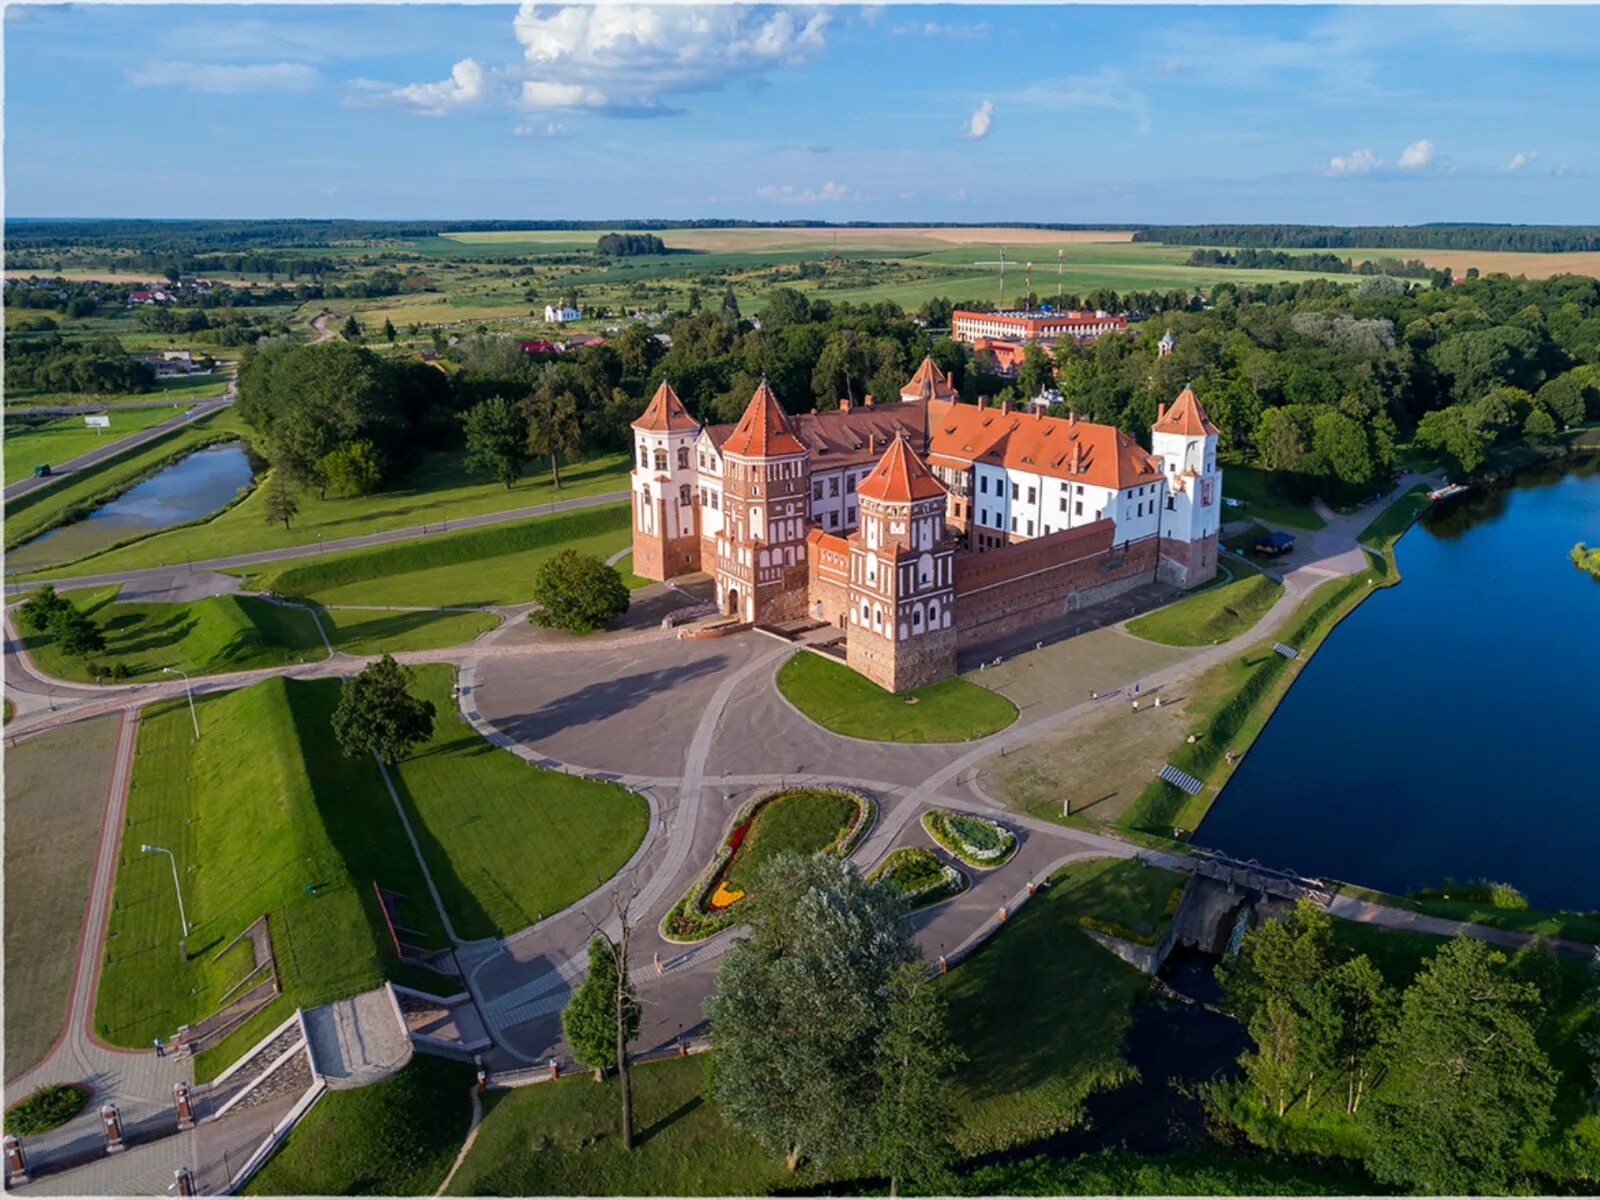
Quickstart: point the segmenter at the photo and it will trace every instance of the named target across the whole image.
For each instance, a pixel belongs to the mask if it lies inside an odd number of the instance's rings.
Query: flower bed
[[[89,1102],[91,1093],[84,1084],[51,1084],[39,1088],[6,1110],[4,1114],[4,1133],[22,1136],[32,1136],[60,1127],[78,1115]]]
[[[994,821],[946,809],[931,809],[922,815],[922,827],[936,843],[966,864],[979,869],[993,869],[1007,861],[1015,851],[1017,843],[1015,835]]]
[[[766,858],[791,848],[844,857],[854,849],[871,824],[876,805],[867,794],[848,788],[792,788],[759,794],[740,807],[733,820],[730,832],[706,869],[667,914],[659,926],[662,936],[671,941],[694,942],[711,936],[735,922],[737,905],[747,896],[745,885]],[[807,801],[843,801],[849,816],[826,843],[816,847],[805,839],[809,832],[803,811],[797,814],[791,806]]]
[[[943,862],[929,850],[919,847],[904,847],[894,851],[869,877],[874,880],[886,880],[905,896],[913,910],[938,903],[962,892],[970,885],[967,875],[957,867]]]

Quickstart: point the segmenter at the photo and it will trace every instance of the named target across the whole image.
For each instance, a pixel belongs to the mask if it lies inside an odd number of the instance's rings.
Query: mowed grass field
[[[567,907],[620,870],[643,839],[650,821],[645,799],[620,785],[534,768],[508,751],[493,747],[465,722],[452,696],[455,668],[443,664],[417,667],[415,692],[433,701],[437,714],[433,738],[390,771],[395,787],[407,809],[428,866],[459,936],[469,939],[506,935]]]
[[[461,452],[451,451],[428,455],[416,471],[391,489],[361,497],[320,499],[310,488],[296,494],[300,508],[289,529],[264,519],[265,492],[259,487],[240,503],[206,521],[157,534],[49,572],[53,576],[84,575],[318,544],[352,536],[427,526],[430,538],[457,519],[627,489],[628,456],[610,453],[562,468],[562,488],[553,488],[548,471],[531,473],[512,489],[464,469]],[[394,603],[435,603],[401,598]],[[11,538],[11,518],[7,517],[7,537]]]
[[[38,464],[57,466],[75,457],[149,428],[176,415],[170,407],[132,409],[110,415],[111,427],[103,431],[85,426],[84,415],[75,415],[51,419],[44,423],[34,423],[11,416],[6,419],[4,440],[4,481],[7,485],[29,476]]]
[[[803,714],[834,733],[877,741],[920,743],[963,741],[986,736],[1012,724],[1018,715],[1016,706],[1007,698],[958,676],[904,693],[890,693],[843,664],[807,651],[793,654],[777,672],[778,690]]]
[[[227,384],[227,376],[219,373],[164,381],[150,391],[119,393],[48,392],[23,390],[6,393],[6,406],[19,408],[88,405],[113,408],[177,405],[181,408],[200,399],[223,394]],[[124,342],[124,348],[130,352],[153,347],[142,347]],[[69,324],[62,331],[63,335],[73,331]],[[161,335],[163,345],[168,335]]]
[[[385,604],[431,606],[475,606],[512,604],[530,599],[533,575],[541,561],[567,547],[606,558],[631,542],[631,506],[624,502],[455,533],[443,533],[412,541],[358,551],[306,558],[247,576],[247,587],[327,604]]]
[[[499,625],[499,618],[488,612],[381,611],[318,608],[317,616],[334,647],[349,654],[370,655],[460,645]]]
[[[1230,640],[1248,631],[1264,616],[1283,592],[1282,584],[1236,561],[1230,561],[1225,568],[1243,576],[1232,581],[1219,583],[1128,622],[1127,631],[1139,637],[1167,645],[1186,646],[1209,645]]]
[[[4,1074],[11,1080],[43,1058],[61,1031],[119,728],[120,716],[111,714],[43,733],[8,746],[5,752],[5,836],[4,840],[5,958]]]

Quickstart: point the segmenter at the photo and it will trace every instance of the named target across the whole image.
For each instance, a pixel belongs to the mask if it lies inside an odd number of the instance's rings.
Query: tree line
[[[626,233],[610,232],[602,235],[597,242],[597,252],[603,255],[618,257],[665,254],[667,249],[662,239],[658,236],[646,233]]]
[[[1536,252],[1570,252],[1600,250],[1600,226],[1536,226],[1476,224],[1433,224],[1409,226],[1339,226],[1282,224],[1150,225],[1136,230],[1132,240],[1180,244],[1268,247],[1422,249]]]
[[[1244,268],[1289,270],[1333,274],[1385,275],[1429,279],[1437,276],[1446,286],[1451,277],[1449,270],[1435,271],[1420,260],[1385,258],[1358,262],[1329,253],[1293,254],[1284,251],[1247,247],[1234,251],[1204,248],[1194,250],[1187,261],[1189,266],[1230,266]]]

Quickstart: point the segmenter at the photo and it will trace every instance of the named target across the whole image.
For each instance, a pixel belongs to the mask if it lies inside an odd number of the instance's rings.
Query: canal
[[[1575,541],[1600,542],[1600,461],[1591,456],[1577,470],[1524,473],[1515,484],[1427,515],[1400,540],[1396,552],[1403,582],[1369,598],[1337,627],[1311,659],[1197,831],[1194,841],[1237,856],[1396,892],[1445,880],[1489,879],[1514,884],[1540,909],[1600,910],[1600,791],[1593,748],[1600,737],[1600,584],[1572,566],[1567,554]]]

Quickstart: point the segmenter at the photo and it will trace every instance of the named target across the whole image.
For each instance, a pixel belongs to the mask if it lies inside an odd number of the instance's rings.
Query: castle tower
[[[807,575],[806,558],[807,510],[810,487],[809,454],[793,431],[769,386],[763,379],[736,427],[721,446],[724,462],[724,528],[717,541],[716,586],[720,610],[748,621],[767,623],[799,619],[805,615]]]
[[[891,692],[901,692],[951,675],[955,668],[956,636],[954,602],[955,543],[945,535],[946,490],[901,433],[857,489],[861,524],[850,536],[850,615],[847,633],[847,664]]]
[[[926,356],[911,378],[902,388],[900,395],[901,402],[932,401],[956,402],[959,396],[948,375],[943,372],[930,356]]]
[[[1160,406],[1152,431],[1152,452],[1160,459],[1165,477],[1165,493],[1159,517],[1159,577],[1190,589],[1215,577],[1221,505],[1221,475],[1216,462],[1218,432],[1205,413],[1192,389],[1186,387],[1170,408]]]
[[[663,381],[643,413],[634,423],[634,464],[631,474],[633,513],[633,572],[644,578],[661,580],[701,570],[692,446],[702,428],[688,413],[671,386]]]

